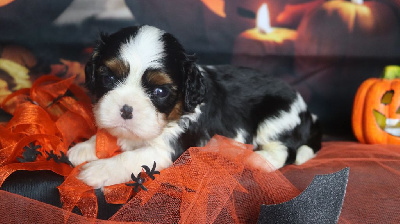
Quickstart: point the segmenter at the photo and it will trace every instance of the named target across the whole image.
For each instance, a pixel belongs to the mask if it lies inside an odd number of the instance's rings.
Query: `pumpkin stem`
[[[384,73],[382,78],[387,79],[393,79],[400,78],[400,66],[396,65],[389,65],[384,68]]]

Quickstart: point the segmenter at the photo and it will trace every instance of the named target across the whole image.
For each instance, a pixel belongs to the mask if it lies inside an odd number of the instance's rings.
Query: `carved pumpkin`
[[[364,81],[357,91],[354,102],[352,120],[353,131],[356,137],[360,142],[374,144],[379,143],[400,144],[400,79],[396,78],[389,79],[388,75],[394,71],[398,74],[400,74],[400,67],[397,66],[387,67],[384,78],[371,78]]]
[[[373,1],[369,1],[359,4],[351,2],[336,0],[332,0],[327,2],[316,8],[304,17],[298,29],[298,37],[295,46],[296,62],[296,71],[302,75],[307,75],[327,66],[331,66],[336,63],[340,63],[344,58],[355,57],[393,57],[399,55],[400,27],[397,17],[392,7],[382,2]],[[359,0],[353,2],[363,2]]]
[[[6,59],[0,58],[0,102],[2,102],[5,98],[8,95],[12,92],[23,88],[27,88],[31,87],[31,83],[28,68],[25,67],[15,62]]]
[[[15,45],[5,45],[0,53],[0,58],[10,60],[12,61],[28,68],[32,68],[33,67],[37,64],[37,60],[33,53],[29,50],[21,46]]]
[[[304,16],[305,15],[310,11],[322,4],[326,0],[311,0],[313,1],[288,2],[290,3],[286,4],[284,10],[277,16],[276,20],[279,25],[284,27],[296,29]]]
[[[306,14],[303,18],[298,29],[298,36],[295,43],[295,54],[294,63],[296,82],[307,86],[312,93],[312,101],[323,114],[329,112],[332,116],[327,116],[323,125],[331,130],[351,130],[351,118],[353,99],[349,94],[354,95],[361,82],[370,77],[378,76],[381,72],[384,65],[395,63],[400,55],[399,47],[400,37],[400,26],[394,8],[388,5],[388,1],[366,1],[361,5],[346,1],[331,0],[324,3]]]

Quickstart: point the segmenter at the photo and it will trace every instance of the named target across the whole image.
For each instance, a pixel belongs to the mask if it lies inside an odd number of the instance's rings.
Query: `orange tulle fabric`
[[[272,204],[281,203],[297,196],[300,192],[277,171],[273,171],[266,161],[252,151],[252,146],[242,144],[220,136],[215,136],[205,147],[197,148],[189,148],[170,168],[163,170],[159,176],[147,186],[148,191],[141,191],[119,210],[110,220],[119,221],[130,221],[155,223],[256,223],[261,204]]]
[[[0,126],[0,187],[10,174],[18,170],[49,170],[65,177],[65,182],[58,187],[63,207],[59,208],[0,190],[0,215],[5,223],[117,223],[256,223],[262,204],[277,204],[293,199],[310,184],[314,175],[332,173],[350,166],[350,175],[345,199],[339,223],[400,223],[400,213],[398,209],[400,202],[400,146],[392,145],[368,145],[350,142],[325,142],[322,149],[315,158],[300,166],[291,165],[276,171],[262,158],[252,151],[252,146],[239,143],[217,135],[204,147],[190,148],[171,167],[164,170],[153,180],[143,174],[147,191],[134,192],[133,187],[122,184],[106,187],[102,190],[107,203],[124,204],[108,221],[97,219],[98,203],[94,190],[77,179],[81,165],[74,168],[65,163],[59,163],[53,158],[60,158],[67,153],[69,147],[96,134],[97,154],[100,158],[107,158],[119,153],[116,139],[103,130],[96,130],[91,109],[90,99],[80,87],[75,84],[75,76],[63,80],[54,76],[45,76],[38,79],[31,89],[23,89],[10,95],[1,105],[3,109],[14,115],[8,123]],[[39,146],[37,158],[32,162],[20,162],[26,146]],[[77,215],[71,212],[74,207],[78,207],[84,216]]]
[[[341,214],[339,218],[339,223],[400,223],[400,150],[400,145],[380,144],[372,145],[353,142],[325,142],[321,150],[314,159],[300,166],[291,165],[284,167],[281,171],[286,178],[295,186],[302,191],[308,186],[314,176],[318,174],[335,172],[346,167],[350,167],[350,171],[346,194]]]

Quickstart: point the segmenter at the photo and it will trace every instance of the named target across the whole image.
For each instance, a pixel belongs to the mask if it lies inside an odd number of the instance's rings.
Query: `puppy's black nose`
[[[121,111],[121,117],[126,120],[128,119],[132,119],[133,115],[132,117],[133,108],[130,106],[126,104],[121,108],[120,113]]]

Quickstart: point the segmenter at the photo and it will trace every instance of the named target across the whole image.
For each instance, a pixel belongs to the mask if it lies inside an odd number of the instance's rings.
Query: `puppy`
[[[104,129],[117,138],[117,143],[123,152],[116,156],[106,159],[97,159],[95,151],[96,136],[71,148],[67,154],[70,160],[75,166],[88,161],[82,168],[79,178],[94,188],[128,182],[132,173],[140,173],[142,165],[152,165],[155,160],[159,170],[169,167],[188,147],[203,146],[216,134],[222,135],[243,143],[253,144],[255,151],[267,159],[277,169],[289,163],[301,164],[312,158],[321,145],[321,134],[316,117],[309,112],[301,96],[282,81],[272,78],[249,69],[230,66],[199,66],[185,51],[176,38],[170,34],[151,26],[127,27],[111,35],[102,35],[85,69],[88,90],[98,98],[93,109],[98,128]]]

